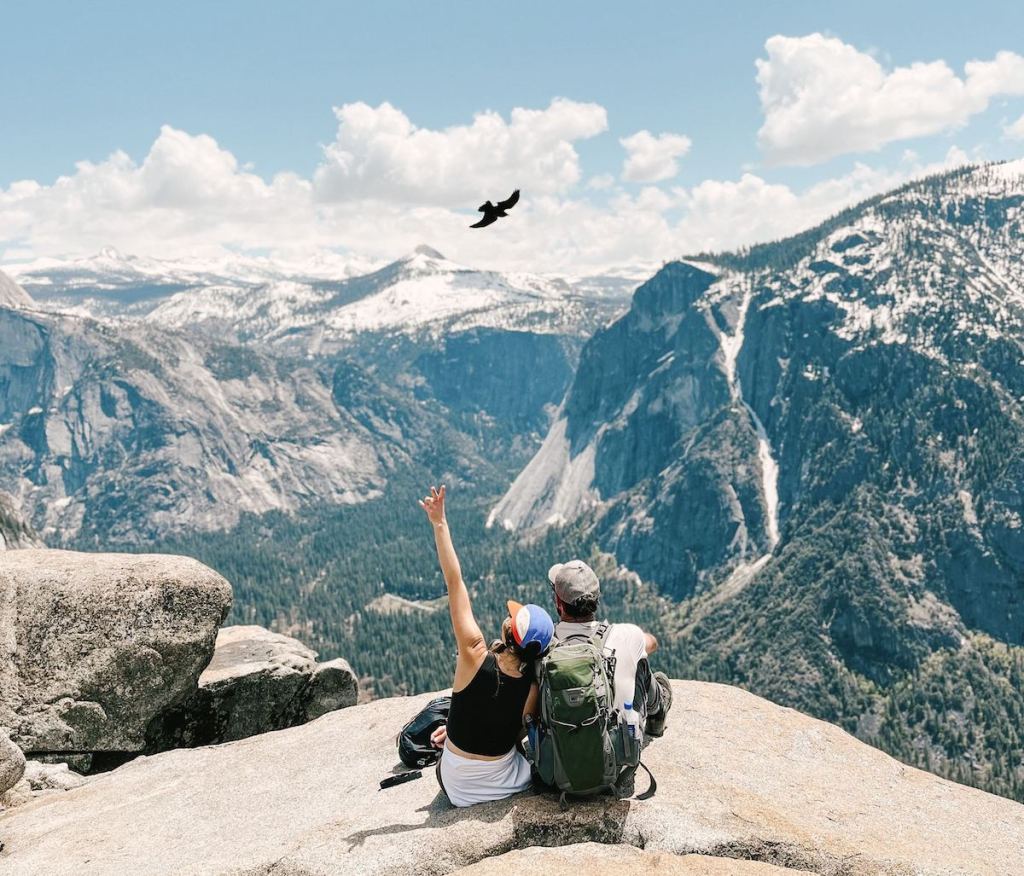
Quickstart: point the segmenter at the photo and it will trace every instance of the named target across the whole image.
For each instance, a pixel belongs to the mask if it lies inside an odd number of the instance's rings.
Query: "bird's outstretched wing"
[[[520,195],[520,190],[516,189],[507,200],[501,201],[496,205],[498,209],[505,210],[512,208],[518,202]]]
[[[491,224],[497,220],[497,215],[492,213],[484,216],[476,223],[469,226],[471,228],[480,228]]]

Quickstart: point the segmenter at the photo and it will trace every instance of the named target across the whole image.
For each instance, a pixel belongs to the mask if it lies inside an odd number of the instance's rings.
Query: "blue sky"
[[[942,62],[969,87],[965,63],[1024,53],[1024,3],[687,3],[348,3],[192,2],[146,4],[101,2],[20,4],[4,11],[5,48],[0,55],[0,208],[0,261],[85,252],[100,241],[155,255],[214,249],[329,249],[384,258],[441,224],[440,244],[492,264],[525,266],[558,217],[596,225],[594,240],[565,234],[543,268],[600,267],[600,236],[615,233],[613,215],[655,211],[648,231],[657,241],[636,254],[637,262],[676,255],[675,247],[732,245],[793,230],[835,205],[812,187],[846,179],[846,197],[964,158],[1014,158],[1024,151],[1013,124],[1024,116],[1024,91],[1012,58],[963,92],[956,82],[925,75],[908,95],[906,131],[892,140],[886,132],[900,127],[900,100],[880,85],[876,101],[829,127],[830,92],[812,98],[791,118],[785,112],[809,63],[836,77],[836,100],[853,100],[864,59],[874,59],[884,74],[915,64]],[[536,149],[568,147],[577,158],[551,184],[513,161],[478,167],[442,137],[433,146],[468,166],[467,181],[495,180],[496,191],[431,184],[413,191],[431,163],[400,148],[386,157],[378,154],[389,134],[375,118],[354,154],[342,178],[335,167],[329,198],[314,181],[325,163],[324,146],[343,141],[333,107],[391,104],[414,128],[440,132],[473,125],[474,116],[489,109],[507,121],[515,107],[543,112],[555,97],[603,110],[605,119],[571,120],[564,105],[556,124],[567,133]],[[77,161],[101,165],[119,150],[137,171],[160,139],[162,125],[193,138],[205,135],[237,163],[234,182],[209,184],[209,198],[184,197],[161,169],[159,195],[122,197],[132,172],[127,163],[71,192],[49,190],[59,176],[75,177]],[[778,227],[756,221],[730,235],[728,211],[702,235],[692,211],[707,204],[694,194],[705,181],[736,184],[748,173],[768,192],[804,199]],[[459,237],[455,231],[480,199],[503,196],[507,185],[522,185],[530,219],[504,243]],[[246,232],[244,198],[281,199],[291,224],[312,222],[310,234],[284,233],[267,220]],[[829,42],[794,44],[810,61],[779,60],[765,49],[773,36],[802,40],[814,34]],[[780,83],[773,110],[760,92],[755,61],[771,60]],[[371,202],[389,204],[392,213],[375,215],[373,233],[352,230]],[[629,151],[621,141],[643,130],[656,140],[633,141],[640,153],[633,173],[623,170]],[[484,138],[482,150],[517,150],[521,133],[511,129],[499,142]],[[120,230],[113,213],[96,215],[107,202],[121,214],[138,208],[141,217]],[[254,191],[281,173],[298,178],[290,190]],[[630,261],[631,241],[615,239],[607,263]],[[375,190],[367,175],[408,177],[402,185]],[[181,141],[172,166],[188,163],[195,143]],[[42,190],[11,195],[13,182],[38,182]],[[209,231],[203,238],[174,233],[191,222]],[[423,213],[418,222],[394,218],[412,203]],[[194,194],[205,186],[187,173],[181,189]],[[859,130],[859,116],[881,114],[870,130]],[[762,128],[774,111],[777,132],[766,141]],[[299,205],[297,192],[307,180],[309,204]],[[430,213],[431,197],[452,216]],[[213,157],[209,173],[231,173]],[[395,170],[405,159],[425,166]],[[550,124],[541,118],[529,136]]]

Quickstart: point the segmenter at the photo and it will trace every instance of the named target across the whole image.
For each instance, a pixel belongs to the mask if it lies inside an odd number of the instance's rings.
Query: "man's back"
[[[616,660],[614,685],[615,689],[614,706],[621,710],[626,701],[635,702],[637,673],[638,665],[647,657],[644,632],[635,624],[612,624],[605,642],[605,647],[614,653]],[[573,636],[593,636],[600,625],[598,621],[586,622],[574,622],[562,621],[555,625],[554,637],[560,641],[565,641]],[[643,708],[640,703],[635,703],[639,712]]]

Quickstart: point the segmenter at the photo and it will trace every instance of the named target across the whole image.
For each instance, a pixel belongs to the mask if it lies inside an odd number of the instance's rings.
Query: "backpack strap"
[[[606,622],[602,622],[593,633],[582,632],[574,633],[559,641],[566,643],[575,640],[582,639],[596,644],[603,649],[606,638],[613,625]]]
[[[603,621],[599,626],[590,640],[599,650],[604,656],[607,674],[614,689],[614,681],[617,658],[614,653],[606,653],[607,650],[605,644],[607,638],[614,625]],[[614,715],[615,711],[613,708],[612,712]]]
[[[657,790],[657,783],[655,778],[647,766],[640,761],[639,760],[638,766],[643,768],[647,773],[650,779],[650,785],[646,791],[635,798],[638,800],[647,800],[652,798],[655,794]]]
[[[613,626],[613,625],[603,621],[598,627],[594,634],[590,637],[592,642],[603,650],[605,641]]]

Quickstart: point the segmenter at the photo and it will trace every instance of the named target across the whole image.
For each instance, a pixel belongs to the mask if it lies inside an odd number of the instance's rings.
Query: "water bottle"
[[[526,743],[524,747],[527,751],[527,759],[534,763],[539,749],[539,728],[532,715],[526,715],[525,719],[526,739]]]
[[[639,714],[633,709],[633,705],[631,701],[624,702],[623,719],[626,726],[626,733],[634,740],[636,745],[640,747],[642,740],[642,733]]]

